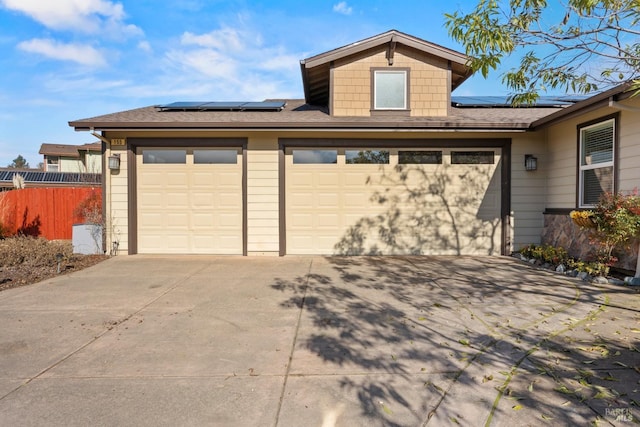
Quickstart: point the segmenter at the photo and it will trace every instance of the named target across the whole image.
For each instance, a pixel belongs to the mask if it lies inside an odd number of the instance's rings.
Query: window
[[[186,150],[179,150],[181,149],[173,150],[168,149],[166,150],[149,150],[143,150],[143,164],[186,164]]]
[[[193,152],[193,158],[194,164],[237,164],[238,151],[234,149],[231,150],[227,149],[195,149]]]
[[[580,145],[579,149],[580,163],[579,192],[580,196],[579,203],[580,207],[590,207],[596,205],[602,193],[614,191],[614,160],[615,120],[611,119],[599,123],[579,128]]]
[[[373,70],[373,77],[374,83],[373,87],[374,95],[374,102],[373,109],[378,110],[406,110],[408,105],[407,98],[407,70]]]
[[[398,164],[442,164],[442,151],[399,151],[398,156]]]
[[[451,164],[494,164],[495,162],[494,151],[451,151]]]
[[[292,152],[294,164],[337,164],[337,150],[293,150]]]
[[[383,150],[345,150],[345,164],[389,164],[389,151]]]
[[[58,172],[59,170],[59,157],[56,156],[54,157],[47,156],[47,158],[46,171],[51,172]]]

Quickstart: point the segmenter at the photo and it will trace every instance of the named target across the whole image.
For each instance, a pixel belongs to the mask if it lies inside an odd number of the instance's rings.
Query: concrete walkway
[[[86,270],[26,287],[0,292],[0,425],[120,426],[195,425],[244,426],[356,426],[487,425],[498,426],[553,425],[627,425],[640,416],[640,295],[631,288],[593,285],[532,268],[510,258],[433,257],[337,258],[307,257],[259,258],[225,257],[162,257],[135,256],[114,258]]]

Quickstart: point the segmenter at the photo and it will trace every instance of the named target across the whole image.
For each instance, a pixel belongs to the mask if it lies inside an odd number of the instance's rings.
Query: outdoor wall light
[[[111,170],[119,170],[120,168],[120,154],[113,154],[108,157],[108,168]]]
[[[525,170],[528,171],[533,171],[537,170],[537,157],[534,156],[530,154],[526,154],[524,158]]]

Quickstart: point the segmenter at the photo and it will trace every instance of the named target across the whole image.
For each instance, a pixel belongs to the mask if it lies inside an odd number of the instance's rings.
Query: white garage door
[[[242,226],[242,165],[240,149],[139,148],[137,155],[137,180],[138,252],[149,254],[243,254]]]
[[[500,185],[500,149],[457,148],[453,149],[408,149],[290,148],[285,151],[286,175],[286,249],[288,254],[347,254],[351,255],[380,254],[501,254]]]

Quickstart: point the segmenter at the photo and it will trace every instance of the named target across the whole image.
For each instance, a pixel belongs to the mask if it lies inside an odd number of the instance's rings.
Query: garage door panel
[[[357,165],[340,163],[332,165],[331,180],[326,177],[326,170],[305,170],[306,181],[313,181],[311,186],[306,182],[302,191],[298,179],[302,165],[295,165],[287,160],[285,174],[286,190],[286,245],[288,254],[494,254],[500,253],[500,150],[495,149],[495,164],[449,164],[449,150],[443,149],[443,164],[409,165],[396,166],[397,158],[392,155],[390,165]]]
[[[321,209],[324,208],[333,208],[340,205],[340,198],[338,192],[332,191],[334,192],[320,192],[316,193],[315,203],[317,203],[317,207]]]
[[[191,209],[214,209],[216,204],[215,203],[215,198],[213,194],[209,192],[191,192]]]
[[[212,229],[215,223],[215,216],[211,213],[199,213],[195,212],[191,214],[191,221],[192,227],[198,228],[198,233],[202,233],[209,229]]]
[[[353,208],[360,210],[369,204],[369,199],[371,196],[370,194],[361,192],[343,192],[343,204],[346,209]]]
[[[335,213],[331,214],[327,214],[319,213],[317,216],[317,227],[321,229],[325,229],[338,230],[340,223],[340,218],[339,214]]]
[[[291,227],[299,229],[306,229],[314,226],[313,219],[313,215],[310,213],[305,213],[295,212],[297,213],[292,213],[290,217]]]
[[[167,192],[165,195],[166,206],[169,208],[174,208],[183,209],[188,206],[189,200],[188,194],[181,192]]]
[[[242,228],[242,161],[235,164],[193,164],[192,150],[187,149],[187,159],[185,163],[177,164],[143,164],[141,152],[138,153],[138,203],[137,207],[138,221],[138,252],[143,253],[164,253],[241,254],[243,249]]]
[[[149,207],[158,209],[162,207],[164,202],[164,198],[162,194],[158,193],[153,193],[150,192],[143,194],[138,197],[139,202]]]
[[[183,172],[170,172],[166,174],[166,186],[170,188],[182,187],[183,189],[188,183],[189,179],[187,173]]]
[[[335,186],[339,185],[340,181],[340,176],[334,171],[326,172],[318,175],[315,179],[315,186],[320,189],[328,187],[329,188],[335,188]]]
[[[219,227],[229,230],[229,229],[234,230],[242,225],[241,222],[241,218],[235,213],[230,213],[226,214],[221,212],[217,217],[219,218],[217,223]]]

